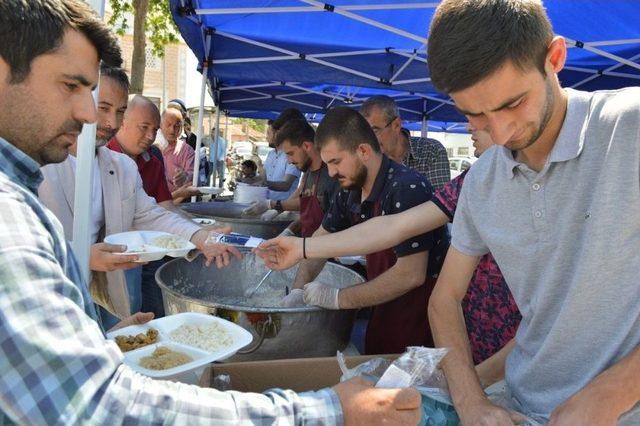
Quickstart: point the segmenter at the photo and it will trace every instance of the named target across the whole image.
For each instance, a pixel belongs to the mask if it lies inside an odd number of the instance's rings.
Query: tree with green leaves
[[[144,87],[144,79],[146,59],[146,47],[147,39],[151,44],[151,48],[154,55],[158,57],[164,57],[166,45],[178,42],[178,31],[170,13],[168,0],[109,0],[113,14],[109,19],[109,24],[115,29],[118,34],[123,35],[130,27],[130,17],[133,16],[133,51],[131,67],[131,93],[142,94]]]

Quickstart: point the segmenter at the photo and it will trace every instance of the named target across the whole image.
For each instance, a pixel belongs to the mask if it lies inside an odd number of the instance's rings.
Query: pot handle
[[[269,315],[267,320],[259,323],[257,328],[259,329],[259,337],[258,341],[254,347],[247,349],[238,351],[237,354],[245,355],[253,353],[257,351],[261,346],[265,340],[268,329],[274,326],[271,315]]]

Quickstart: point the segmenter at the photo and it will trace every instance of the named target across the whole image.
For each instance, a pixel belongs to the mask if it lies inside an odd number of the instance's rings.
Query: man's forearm
[[[340,309],[354,309],[373,306],[388,302],[397,298],[416,288],[424,283],[427,266],[428,252],[422,252],[400,258],[392,268],[370,281],[340,290],[339,297],[339,305]]]
[[[269,189],[273,191],[284,192],[289,190],[295,179],[290,179],[292,180],[276,181],[267,181],[266,184]]]
[[[449,390],[454,404],[457,409],[486,398],[477,375],[475,371],[471,353],[461,305],[456,299],[442,295],[432,295],[429,305],[429,319],[436,346],[450,348],[448,353],[441,364],[448,382]]]
[[[297,195],[296,197],[291,197],[287,200],[281,201],[281,204],[283,211],[299,211],[300,209],[300,199]],[[276,201],[271,199],[270,204],[270,208],[275,210],[276,206]]]
[[[318,275],[322,270],[327,260],[325,259],[308,259],[301,262],[294,281],[293,288],[303,288],[305,284],[315,280]]]
[[[615,407],[616,411],[621,414],[627,412],[637,404],[640,400],[640,381],[638,375],[640,371],[640,346],[625,357],[599,375],[583,389],[583,391],[595,388],[600,390],[598,394],[607,400],[600,402],[610,407]]]
[[[394,246],[412,237],[432,230],[447,223],[449,218],[432,202],[427,202],[399,214],[376,217],[340,232],[322,236],[318,238],[308,239],[306,243],[307,256],[313,258],[327,258],[341,256],[371,254]]]
[[[476,366],[475,368],[481,384],[483,388],[485,388],[499,381],[504,379],[505,373],[505,366],[506,358],[513,348],[515,344],[515,339],[511,339],[504,347],[487,359]]]

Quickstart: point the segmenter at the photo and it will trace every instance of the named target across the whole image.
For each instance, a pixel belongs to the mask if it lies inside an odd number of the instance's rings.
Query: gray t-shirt
[[[493,147],[476,162],[466,177],[454,220],[452,245],[464,254],[477,256],[491,251],[503,273],[523,316],[516,338],[516,346],[507,359],[506,381],[512,396],[531,414],[547,418],[553,409],[640,345],[640,174],[640,87],[589,93],[568,89],[568,107],[563,126],[545,167],[538,173],[515,161],[511,152],[503,147]]]
[[[303,187],[299,196],[304,197],[315,195],[318,199],[323,212],[328,211],[335,194],[340,189],[338,180],[329,176],[327,165],[323,161],[321,168],[315,171],[308,170],[301,179]]]

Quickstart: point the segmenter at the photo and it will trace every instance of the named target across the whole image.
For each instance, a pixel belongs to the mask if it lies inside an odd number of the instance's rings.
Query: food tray
[[[165,256],[176,257],[184,257],[192,250],[196,248],[194,244],[176,235],[164,232],[154,231],[130,231],[109,235],[103,240],[107,243],[114,244],[126,245],[128,250],[123,253],[115,253],[124,255],[135,254],[139,257],[138,262],[148,262],[161,259]],[[154,246],[151,242],[155,239],[163,236],[170,236],[182,239],[186,244],[181,249],[168,249],[158,246]],[[136,251],[136,250],[144,246],[144,251]]]
[[[215,361],[223,360],[233,355],[239,350],[251,343],[253,338],[250,332],[233,323],[218,317],[199,313],[185,312],[153,320],[143,325],[135,325],[116,330],[107,334],[107,338],[115,341],[116,336],[123,336],[136,335],[140,333],[145,333],[151,328],[158,330],[158,337],[156,343],[132,350],[124,353],[124,363],[134,370],[149,377],[166,379],[182,375],[187,372],[195,370]],[[204,325],[217,322],[227,333],[232,341],[231,345],[223,347],[213,352],[209,352],[196,347],[179,343],[171,339],[170,334],[179,327],[185,324],[192,325]],[[165,346],[172,350],[186,354],[193,358],[191,362],[165,370],[153,370],[144,368],[139,365],[140,359],[153,353],[158,346]]]
[[[198,187],[196,188],[199,192],[203,194],[214,195],[218,195],[224,192],[224,188],[222,188],[211,186],[201,186],[203,187]]]
[[[196,217],[191,220],[203,226],[210,226],[215,225],[216,221],[216,220],[212,218],[200,217]]]

